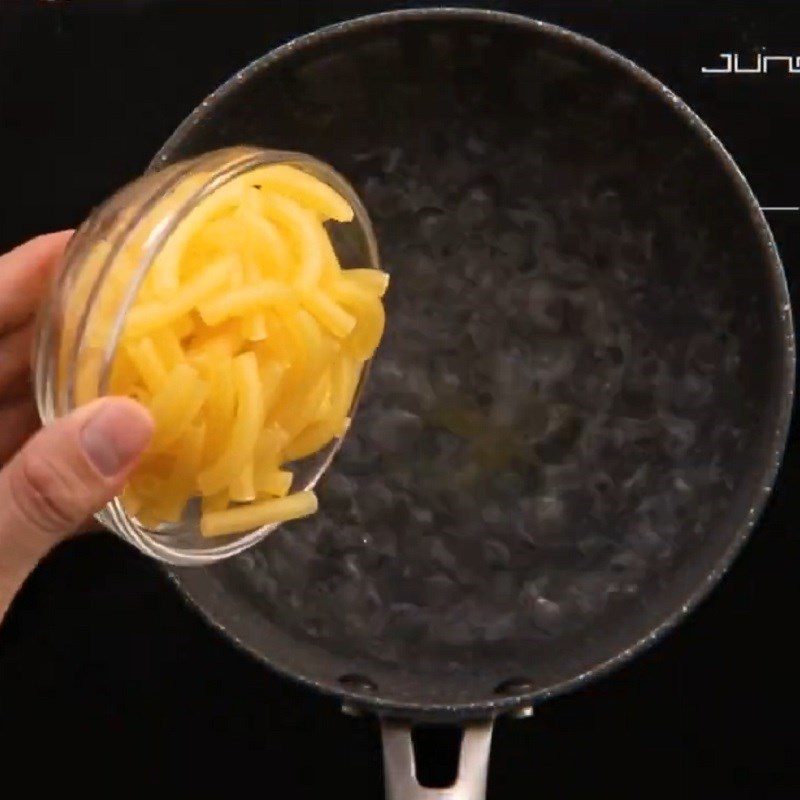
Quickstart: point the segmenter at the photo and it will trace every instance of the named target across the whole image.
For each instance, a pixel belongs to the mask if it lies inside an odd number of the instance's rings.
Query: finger
[[[135,465],[152,436],[153,421],[146,409],[128,398],[106,397],[87,405],[40,430],[0,473],[0,537],[10,530],[22,531],[22,535],[60,537],[70,532],[86,517],[98,510],[122,488],[127,475]]]
[[[68,230],[37,237],[0,256],[0,333],[10,330],[20,325],[31,317],[41,297],[44,287],[53,267],[61,256],[72,234],[72,230]]]
[[[0,465],[4,464],[26,441],[39,428],[39,416],[32,399],[26,398],[21,400],[10,402],[0,407]]]
[[[75,530],[86,517],[98,510],[122,489],[127,476],[134,467],[152,437],[153,421],[146,409],[130,399],[107,396],[83,407],[37,432],[0,472],[0,617],[23,579],[43,555],[56,543]]]
[[[7,388],[22,377],[30,374],[31,364],[31,355],[34,333],[34,325],[30,323],[0,337],[0,396],[4,395]]]
[[[107,528],[97,521],[94,516],[91,516],[86,519],[79,525],[77,529],[80,533],[85,534],[103,533],[107,532]]]

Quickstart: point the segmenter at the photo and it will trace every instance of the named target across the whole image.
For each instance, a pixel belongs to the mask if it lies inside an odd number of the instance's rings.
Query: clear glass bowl
[[[148,173],[120,190],[92,212],[70,241],[60,269],[39,312],[34,358],[34,389],[39,413],[44,424],[107,392],[109,375],[125,318],[154,259],[187,214],[207,196],[238,176],[267,164],[288,163],[305,170],[329,184],[348,200],[355,212],[352,223],[335,223],[329,230],[333,246],[343,264],[378,268],[376,237],[364,206],[349,183],[329,166],[304,154],[250,147],[233,147],[208,153]],[[99,522],[146,554],[167,563],[184,566],[209,564],[234,555],[259,542],[278,526],[273,524],[219,539],[206,539],[199,533],[199,503],[192,501],[180,521],[150,529],[126,512],[118,497],[95,515]],[[314,487],[342,442],[334,439],[326,448],[296,465],[292,492]],[[129,255],[133,241],[139,256],[133,261]],[[369,365],[362,372],[355,406]]]

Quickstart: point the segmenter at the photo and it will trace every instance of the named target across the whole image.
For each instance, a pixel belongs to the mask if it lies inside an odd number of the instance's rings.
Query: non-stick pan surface
[[[681,101],[635,65],[595,43],[553,26],[493,12],[417,11],[387,14],[337,25],[290,43],[250,65],[206,100],[176,132],[153,163],[155,167],[210,148],[243,143],[305,151],[332,164],[356,184],[374,220],[385,266],[392,274],[387,328],[355,426],[320,491],[321,514],[278,531],[255,550],[212,568],[175,571],[176,583],[211,622],[266,664],[309,685],[381,711],[418,718],[479,718],[568,688],[628,658],[682,618],[717,582],[750,531],[768,494],[781,455],[790,411],[793,372],[792,327],[784,277],[771,234],[742,175],[718,141]]]

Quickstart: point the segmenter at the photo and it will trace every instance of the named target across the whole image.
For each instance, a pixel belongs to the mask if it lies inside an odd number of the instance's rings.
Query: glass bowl
[[[155,258],[186,215],[212,193],[230,181],[267,164],[288,163],[318,177],[346,198],[355,212],[353,222],[332,224],[328,229],[335,250],[342,263],[378,268],[378,253],[372,225],[363,205],[351,185],[329,166],[307,155],[242,145],[209,152],[152,170],[120,190],[92,212],[68,244],[61,269],[51,286],[39,313],[34,354],[34,389],[39,413],[44,425],[99,396],[108,394],[109,375],[127,314]],[[99,522],[144,553],[166,563],[184,566],[203,565],[231,557],[260,541],[279,525],[271,524],[220,539],[203,538],[199,529],[199,501],[190,501],[180,521],[149,527],[127,512],[118,496],[95,515]],[[338,437],[320,451],[296,464],[292,492],[312,489],[330,463],[342,440]],[[369,363],[365,364],[350,412],[352,416]]]

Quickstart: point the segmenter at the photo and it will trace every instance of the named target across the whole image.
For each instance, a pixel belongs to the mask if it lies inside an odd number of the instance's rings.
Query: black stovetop
[[[22,774],[31,785],[55,774],[62,787],[116,789],[120,782],[164,786],[179,782],[187,795],[245,783],[260,792],[305,798],[342,790],[354,799],[381,797],[380,748],[373,722],[343,716],[336,706],[267,672],[227,644],[186,608],[157,567],[107,535],[95,534],[68,542],[45,561],[25,586],[0,634],[0,784]],[[577,693],[546,703],[531,720],[501,722],[494,743],[489,798],[589,796],[637,795],[656,788],[683,796],[784,797],[796,779],[799,748],[789,726],[798,707],[798,657],[790,655],[793,614],[800,607],[798,503],[791,490],[800,478],[800,453],[793,433],[778,483],[759,528],[727,577],[688,622],[631,665]],[[39,232],[77,224],[89,208],[144,167],[154,151],[196,102],[236,70],[281,41],[329,22],[390,7],[430,6],[434,3],[335,2],[331,0],[182,2],[161,0],[3,0],[0,4],[0,154],[5,191],[0,206],[0,250]],[[790,74],[785,61],[764,62],[764,56],[799,56],[800,5],[783,1],[694,3],[611,0],[484,1],[478,5],[529,14],[586,33],[637,61],[676,91],[709,123],[738,161],[763,206],[800,207],[800,161],[796,154],[800,73]],[[800,211],[768,211],[795,298],[800,264]],[[727,63],[724,54],[739,55],[739,72],[704,74]],[[100,766],[119,771],[115,783],[99,782]],[[53,768],[30,771],[28,755]],[[766,64],[767,72],[744,74],[740,70]]]

